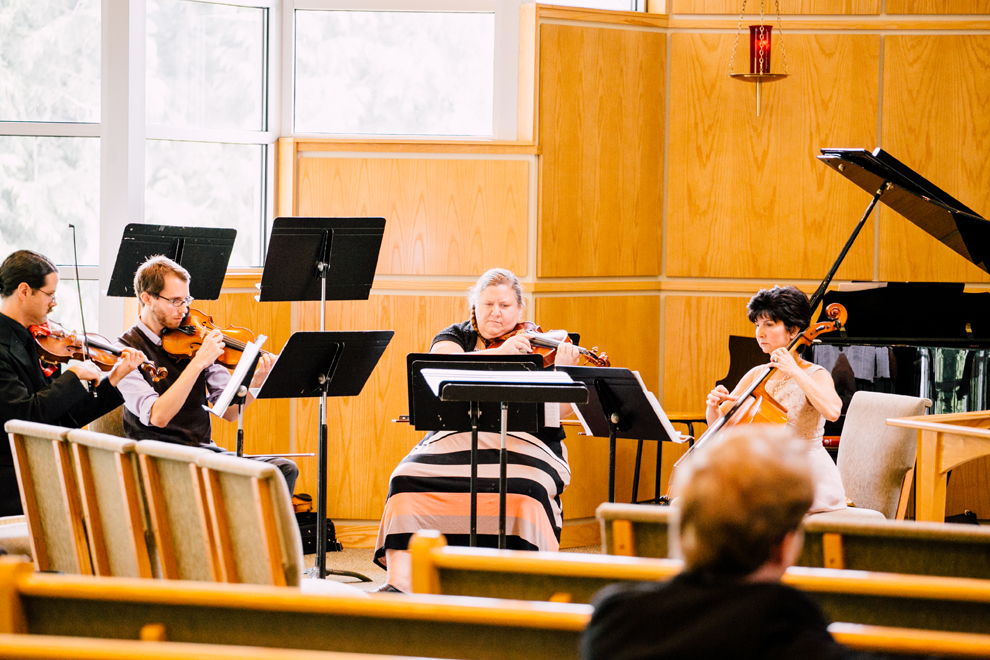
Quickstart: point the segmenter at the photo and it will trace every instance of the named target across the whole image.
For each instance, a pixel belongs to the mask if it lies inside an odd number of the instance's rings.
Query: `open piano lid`
[[[887,181],[892,185],[879,200],[983,270],[990,273],[990,222],[983,218],[896,159],[878,147],[872,153],[863,149],[824,148],[817,158],[873,196]]]

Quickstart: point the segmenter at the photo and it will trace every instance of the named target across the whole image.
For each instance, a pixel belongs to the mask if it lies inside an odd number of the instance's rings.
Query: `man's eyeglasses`
[[[44,294],[53,302],[56,300],[56,293],[50,293],[39,288],[34,288],[32,287],[33,290]]]
[[[155,294],[150,294],[153,296],[170,304],[171,306],[176,308],[184,306],[189,306],[194,299],[193,297],[177,298],[168,298]]]

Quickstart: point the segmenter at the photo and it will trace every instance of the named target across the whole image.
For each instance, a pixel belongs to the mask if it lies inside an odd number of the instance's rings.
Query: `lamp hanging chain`
[[[782,30],[782,25],[779,4],[779,0],[775,0],[775,5],[778,24],[778,39],[782,56],[783,66],[783,74],[787,76],[788,72],[786,54]]]
[[[744,19],[746,4],[747,0],[742,0],[742,6],[736,33],[729,64],[729,75],[733,74],[734,64],[734,59],[738,44],[739,35],[741,30],[742,23]]]

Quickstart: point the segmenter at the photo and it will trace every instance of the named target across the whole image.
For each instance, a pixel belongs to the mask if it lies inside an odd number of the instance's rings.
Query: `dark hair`
[[[142,293],[147,292],[153,296],[159,295],[165,286],[165,280],[168,275],[172,275],[187,283],[192,279],[189,272],[176,262],[162,255],[157,255],[150,258],[140,265],[134,277],[134,286],[135,292],[139,299]]]
[[[15,292],[20,283],[25,283],[33,289],[40,289],[45,285],[45,281],[48,275],[58,271],[55,265],[45,256],[28,250],[19,250],[9,255],[0,266],[0,297],[7,298]]]
[[[749,320],[755,323],[758,318],[766,317],[775,322],[782,322],[787,328],[798,327],[799,331],[803,331],[810,325],[812,312],[808,296],[794,286],[779,287],[775,286],[771,289],[762,289],[756,295],[752,297],[747,306]]]

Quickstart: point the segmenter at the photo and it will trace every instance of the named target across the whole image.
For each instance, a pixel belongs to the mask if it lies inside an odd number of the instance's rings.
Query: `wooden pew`
[[[990,579],[990,528],[976,526],[892,520],[873,521],[856,518],[843,519],[836,517],[824,519],[811,518],[806,522],[804,548],[797,563],[801,566],[835,568],[921,575]],[[614,504],[602,504],[596,512],[602,526],[603,549],[610,554],[645,557],[668,557],[668,520],[672,510],[668,507]]]
[[[345,660],[413,660],[407,657],[281,649],[149,641],[117,640],[35,635],[0,634],[0,660]]]
[[[566,602],[588,602],[596,591],[608,583],[631,580],[665,580],[679,572],[682,565],[675,560],[494,550],[474,548],[447,547],[441,534],[431,532],[415,535],[411,543],[413,592],[449,595],[525,599]],[[815,599],[830,620],[853,623],[955,632],[990,634],[990,580],[919,576],[817,568],[791,567],[783,581],[808,593]]]
[[[252,585],[32,573],[32,564],[0,557],[0,632],[138,640],[150,624],[161,631],[161,638],[176,642],[203,643],[480,660],[545,658],[551,660],[576,659],[580,634],[590,616],[591,606],[583,605],[444,598],[432,596],[380,595],[375,598],[310,595],[278,587]]]
[[[852,649],[860,651],[926,657],[932,656],[947,657],[974,657],[983,658],[990,657],[990,636],[966,633],[954,633],[927,631],[843,623],[832,623],[828,629],[836,641]]]

